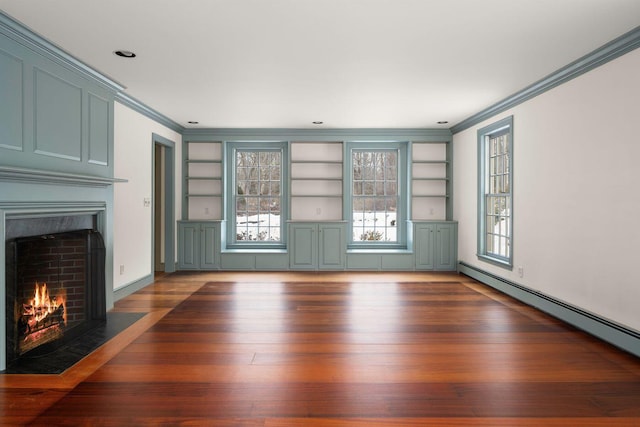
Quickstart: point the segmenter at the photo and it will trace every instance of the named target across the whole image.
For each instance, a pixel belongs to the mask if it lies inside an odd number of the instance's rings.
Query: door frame
[[[156,162],[155,149],[158,144],[164,148],[164,175],[165,193],[163,210],[165,214],[165,225],[164,229],[165,243],[164,251],[165,255],[164,265],[166,273],[175,272],[175,165],[175,143],[168,139],[157,134],[153,133],[151,146],[152,154],[152,193],[155,198],[155,172]],[[152,220],[151,259],[152,275],[155,269],[155,223],[156,219],[155,204],[155,199],[152,204]]]

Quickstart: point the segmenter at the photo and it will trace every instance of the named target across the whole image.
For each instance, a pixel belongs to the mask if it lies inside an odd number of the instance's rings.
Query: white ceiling
[[[276,128],[428,128],[449,127],[501,100],[640,25],[640,0],[106,0],[0,0],[1,10],[81,60],[127,87],[124,92],[185,127]],[[123,59],[112,53],[119,49],[136,52],[136,59]],[[325,121],[321,126],[310,123],[317,120]],[[187,121],[198,121],[200,125],[189,125]],[[435,124],[446,119],[449,125]]]

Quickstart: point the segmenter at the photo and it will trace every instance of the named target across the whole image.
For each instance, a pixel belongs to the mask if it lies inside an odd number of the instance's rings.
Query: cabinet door
[[[345,266],[345,229],[344,225],[322,224],[319,227],[319,245],[318,249],[319,257],[318,268],[323,269],[342,270]]]
[[[178,254],[178,269],[200,269],[200,229],[199,224],[179,223],[178,228],[179,235],[178,238],[179,243]]]
[[[415,243],[416,247],[415,258],[415,268],[418,270],[434,270],[434,254],[435,238],[434,233],[435,225],[431,224],[421,224],[415,226]]]
[[[290,243],[289,247],[290,253],[290,268],[295,269],[315,269],[317,266],[317,224],[296,224],[291,226],[290,231]]]
[[[443,270],[450,271],[456,269],[456,229],[454,224],[436,224],[436,231],[435,254],[435,270]]]
[[[216,236],[215,226],[212,224],[202,224],[200,232],[201,239],[200,244],[200,268],[207,269],[217,268],[218,265],[217,260],[217,256],[215,248]]]

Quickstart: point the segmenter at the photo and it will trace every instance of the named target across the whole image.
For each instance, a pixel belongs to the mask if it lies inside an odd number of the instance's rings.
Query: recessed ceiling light
[[[199,124],[199,122],[197,121],[188,121],[188,124]]]
[[[450,122],[446,121],[438,121],[437,124],[447,124]]]
[[[322,121],[313,121],[312,124],[314,124],[319,125],[325,123]]]
[[[136,54],[130,51],[124,50],[118,50],[113,52],[118,56],[126,58],[135,58],[136,56]]]

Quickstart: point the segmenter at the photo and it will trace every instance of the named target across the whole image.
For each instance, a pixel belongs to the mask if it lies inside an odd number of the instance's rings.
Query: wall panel
[[[106,166],[109,164],[109,144],[108,142],[110,133],[109,108],[109,101],[89,92],[88,99],[88,115],[89,119],[88,128],[88,159],[89,163]]]
[[[34,97],[35,137],[34,145],[36,154],[66,159],[80,162],[82,158],[82,89],[64,80],[39,69],[34,68]]]
[[[23,61],[2,50],[0,50],[0,75],[3,76],[0,80],[0,148],[23,151]]]

